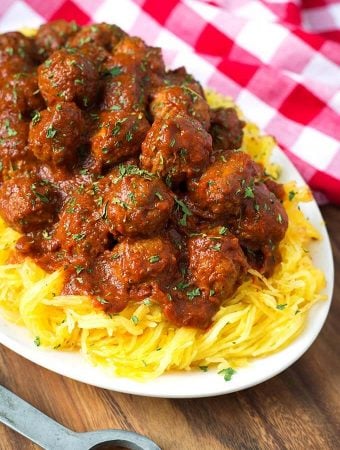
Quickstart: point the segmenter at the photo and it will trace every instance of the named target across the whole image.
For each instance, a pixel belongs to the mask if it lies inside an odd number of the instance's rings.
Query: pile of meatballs
[[[167,319],[176,326],[189,326],[206,329],[223,301],[232,295],[245,278],[250,266],[269,277],[280,260],[279,243],[285,235],[288,219],[282,204],[284,192],[282,187],[267,176],[263,168],[240,150],[244,125],[233,108],[210,109],[200,84],[183,68],[166,71],[160,48],[149,47],[140,38],[130,36],[117,26],[104,23],[79,27],[74,22],[56,21],[41,26],[32,39],[14,31],[0,35],[0,215],[8,225],[22,234],[17,243],[14,258],[19,261],[28,256],[47,271],[63,268],[64,274],[63,294],[89,294],[94,306],[111,314],[121,312],[129,302],[158,303]]]

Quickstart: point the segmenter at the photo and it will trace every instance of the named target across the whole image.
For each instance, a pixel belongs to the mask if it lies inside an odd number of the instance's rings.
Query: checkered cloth
[[[76,20],[80,24],[102,21],[116,23],[129,33],[141,36],[151,45],[162,46],[167,65],[173,67],[184,65],[205,85],[232,96],[245,112],[248,118],[259,124],[264,131],[275,136],[279,144],[314,190],[319,201],[331,201],[340,204],[340,18],[340,2],[336,0],[218,0],[212,1],[182,0],[0,0],[0,32],[18,29],[24,26],[37,27],[43,22],[60,18]]]

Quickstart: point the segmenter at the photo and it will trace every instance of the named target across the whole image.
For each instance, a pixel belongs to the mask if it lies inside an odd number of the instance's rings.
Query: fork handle
[[[83,448],[81,445],[81,439],[76,433],[61,425],[32,406],[7,389],[0,385],[0,421],[14,430],[18,432],[43,448],[47,450],[62,450],[66,448],[79,449]]]

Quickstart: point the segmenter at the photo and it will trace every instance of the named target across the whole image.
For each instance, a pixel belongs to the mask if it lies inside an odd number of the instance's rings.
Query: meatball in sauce
[[[223,301],[227,301],[246,278],[248,269],[252,267],[269,276],[280,261],[279,245],[287,230],[288,218],[282,204],[284,189],[265,174],[263,167],[241,151],[244,123],[234,108],[209,108],[201,84],[182,67],[167,71],[159,48],[149,46],[140,38],[128,35],[117,26],[104,23],[80,27],[73,22],[59,20],[41,26],[31,39],[17,32],[0,34],[0,215],[7,224],[21,234],[16,246],[17,258],[30,257],[48,272],[64,270],[64,294],[89,295],[94,308],[109,313],[120,313],[128,304],[150,299],[162,308],[165,318],[174,325],[207,329]]]

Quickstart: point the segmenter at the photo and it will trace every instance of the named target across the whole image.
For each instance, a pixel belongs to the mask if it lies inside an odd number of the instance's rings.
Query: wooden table
[[[340,448],[340,236],[340,209],[330,206],[322,208],[332,241],[336,268],[335,289],[331,311],[326,324],[317,340],[306,354],[292,367],[273,379],[251,389],[238,393],[206,399],[175,400],[148,398],[111,392],[76,382],[53,373],[26,360],[4,347],[0,347],[0,383],[67,427],[80,431],[108,428],[117,428],[133,430],[147,435],[158,443],[163,450],[218,450],[225,449],[250,450],[265,449],[324,450]],[[0,449],[4,450],[39,449],[16,433],[0,425]]]

